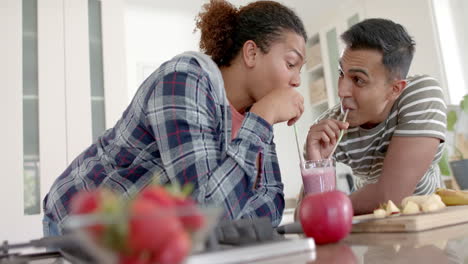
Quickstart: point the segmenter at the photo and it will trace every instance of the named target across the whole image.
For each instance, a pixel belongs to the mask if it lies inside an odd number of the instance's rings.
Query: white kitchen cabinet
[[[42,236],[42,200],[53,182],[71,161],[92,142],[93,132],[93,122],[100,125],[99,132],[113,125],[122,113],[126,104],[127,95],[125,83],[123,0],[92,0],[86,1],[64,0],[2,0],[0,4],[0,33],[2,37],[0,44],[0,84],[2,91],[0,102],[0,110],[4,115],[0,136],[4,141],[1,160],[4,161],[1,175],[2,183],[0,190],[0,210],[4,216],[0,228],[0,239],[7,239],[13,241],[22,241]],[[97,115],[92,106],[97,97],[101,110]],[[91,90],[92,84],[99,89]],[[96,96],[92,93],[101,93]]]
[[[344,45],[340,38],[341,34],[352,25],[363,19],[363,14],[356,11],[342,17],[337,21],[327,26],[322,27],[319,31],[314,33],[308,40],[306,45],[307,49],[307,61],[303,76],[303,84],[307,93],[309,103],[316,117],[321,113],[339,102],[338,91],[339,61]]]

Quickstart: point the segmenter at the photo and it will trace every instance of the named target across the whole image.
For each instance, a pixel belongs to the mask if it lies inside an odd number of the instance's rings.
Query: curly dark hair
[[[415,50],[415,42],[403,26],[387,19],[375,18],[367,19],[354,25],[341,35],[342,40],[345,42],[346,46],[353,50],[362,49],[373,49],[381,52],[383,57],[382,62],[389,73],[389,77],[404,79],[407,75],[412,61]]]
[[[307,35],[302,20],[297,16],[293,10],[277,2],[271,1],[259,1],[251,3],[238,9],[228,2],[224,0],[211,0],[203,6],[203,8],[196,18],[196,26],[201,32],[200,49],[212,58],[218,66],[229,66],[231,62],[237,55],[246,41],[251,40],[255,42],[262,52],[267,53],[272,43],[282,38],[283,33],[288,31],[296,33],[307,40]]]

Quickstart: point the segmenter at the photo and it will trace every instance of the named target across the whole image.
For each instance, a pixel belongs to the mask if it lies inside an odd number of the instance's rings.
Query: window
[[[40,214],[40,201],[39,160],[39,113],[38,109],[39,105],[38,88],[38,60],[37,15],[37,0],[23,0],[22,10],[23,28],[23,123],[23,147],[24,201],[24,213],[28,215],[36,214]]]
[[[464,95],[468,92],[466,77],[468,73],[468,52],[466,48],[468,41],[464,27],[468,22],[465,14],[468,12],[468,3],[463,0],[452,0],[450,1],[433,1],[434,14],[440,42],[443,65],[447,81],[448,99],[448,103],[458,105]]]
[[[89,35],[90,70],[91,86],[91,99],[92,121],[92,133],[93,141],[97,139],[102,134],[105,129],[105,106],[104,83],[103,66],[102,37],[101,14],[101,2],[97,0],[88,0],[88,13]]]

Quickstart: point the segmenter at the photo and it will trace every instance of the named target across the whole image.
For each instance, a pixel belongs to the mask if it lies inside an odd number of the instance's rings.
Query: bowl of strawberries
[[[207,236],[217,223],[220,212],[219,208],[202,208],[188,195],[192,188],[188,186],[181,187],[173,185],[169,186],[150,185],[130,198],[119,196],[106,189],[98,189],[78,192],[72,199],[71,210],[71,215],[64,224],[65,230],[75,233],[86,253],[94,257],[94,262],[103,263],[118,263],[127,264],[131,263],[146,264],[152,263],[171,264],[181,263],[192,253],[203,250]]]

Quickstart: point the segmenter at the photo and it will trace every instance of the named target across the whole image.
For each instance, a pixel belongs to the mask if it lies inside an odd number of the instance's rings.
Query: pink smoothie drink
[[[312,193],[317,193],[334,190],[336,186],[335,169],[334,165],[329,167],[322,167],[302,168],[302,176],[304,188],[304,192],[307,194]]]

